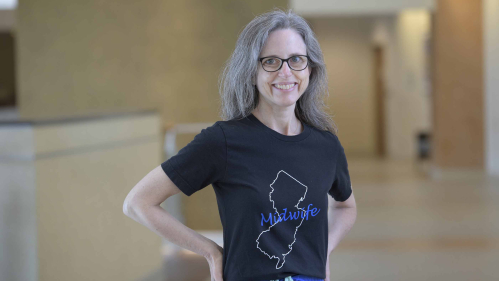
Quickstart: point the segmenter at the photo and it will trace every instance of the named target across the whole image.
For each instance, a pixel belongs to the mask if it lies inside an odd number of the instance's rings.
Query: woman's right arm
[[[123,207],[123,212],[132,219],[142,224],[162,237],[175,244],[205,257],[210,265],[210,270],[222,260],[222,249],[218,244],[184,225],[160,206],[167,198],[180,192],[180,190],[170,179],[165,173],[159,165],[151,171],[133,187],[125,199]],[[218,280],[222,280],[220,275],[220,279],[216,278]]]

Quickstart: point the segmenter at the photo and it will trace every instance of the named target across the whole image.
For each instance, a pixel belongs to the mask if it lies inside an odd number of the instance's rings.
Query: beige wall
[[[161,158],[161,149],[160,118],[155,114],[146,114],[127,117],[68,124],[40,126],[35,129],[36,148],[37,158],[35,162],[37,190],[36,197],[38,234],[37,241],[39,281],[59,280],[138,280],[161,266],[161,238],[150,230],[138,224],[123,214],[123,202],[130,189],[148,172],[154,168]]]
[[[327,16],[345,14],[362,14],[367,15],[395,13],[407,9],[434,9],[436,0],[434,0],[365,0],[345,1],[343,0],[290,0],[291,7],[295,8],[300,14],[308,16],[316,15],[317,16]]]
[[[499,176],[499,111],[496,109],[499,104],[499,28],[499,0],[484,0],[483,8],[484,20],[484,34],[485,52],[484,56],[485,70],[485,87],[486,127],[486,159],[487,169],[489,173]]]
[[[437,168],[474,168],[481,169],[484,165],[484,127],[483,66],[482,1],[452,0],[439,0],[435,18],[434,33],[434,94],[434,162]]]
[[[218,101],[217,79],[221,68],[233,49],[238,33],[255,15],[277,6],[285,7],[287,2],[283,0],[261,1],[224,0],[214,1],[119,1],[71,1],[51,0],[45,1],[28,0],[20,1],[17,12],[19,109],[22,117],[38,118],[81,115],[96,112],[105,112],[131,108],[159,108],[165,121],[185,122],[218,120]]]
[[[429,45],[431,22],[430,12],[426,10],[406,10],[396,15],[377,18],[374,26],[373,39],[376,44],[382,46],[385,54],[384,74],[385,88],[386,148],[388,156],[393,159],[414,159],[417,155],[417,134],[422,131],[430,132],[432,127],[431,114],[431,100],[429,78]]]
[[[426,10],[407,10],[391,16],[332,16],[328,18],[315,17],[309,19],[316,32],[326,59],[329,74],[330,96],[329,103],[339,127],[339,133],[348,155],[374,155],[376,147],[376,131],[373,60],[374,56],[372,48],[375,44],[382,46],[384,51],[385,111],[385,136],[387,156],[396,159],[409,159],[417,157],[417,141],[416,136],[419,131],[431,131],[431,105],[429,85],[428,44],[430,33],[430,13]]]
[[[371,39],[372,24],[373,20],[369,17],[336,17],[334,18],[316,18],[309,20],[317,36],[326,61],[328,73],[330,97],[328,103],[339,130],[338,135],[346,152],[351,156],[355,154],[362,155],[375,155],[375,134],[373,57]]]
[[[0,10],[0,31],[4,32],[8,31],[9,32],[13,31],[15,28],[15,21],[16,23],[15,14],[15,10]]]
[[[137,280],[161,266],[161,238],[150,230],[140,225],[123,214],[123,203],[127,194],[134,185],[161,161],[161,130],[159,113],[146,112],[128,115],[61,122],[2,124],[0,130],[0,280],[46,281],[51,280]]]

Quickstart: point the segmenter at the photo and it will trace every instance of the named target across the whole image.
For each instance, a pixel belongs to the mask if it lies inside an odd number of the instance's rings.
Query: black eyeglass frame
[[[291,70],[300,71],[301,71],[307,68],[309,64],[310,58],[308,55],[294,55],[286,59],[284,59],[274,56],[270,56],[259,58],[260,64],[261,64],[263,69],[267,72],[275,72],[280,70],[285,62],[289,65],[288,66]],[[275,58],[281,60],[281,63],[278,69],[273,71],[269,71],[264,68],[263,64],[263,60],[268,58]],[[291,67],[288,61],[290,59],[294,57],[305,57],[307,58],[307,62],[306,66],[302,69],[298,70]]]

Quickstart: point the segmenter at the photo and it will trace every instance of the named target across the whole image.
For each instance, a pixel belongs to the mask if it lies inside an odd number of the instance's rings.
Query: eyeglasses
[[[296,71],[300,71],[305,69],[308,65],[309,57],[305,55],[297,55],[291,57],[287,59],[283,59],[276,57],[267,57],[259,58],[259,62],[260,61],[264,70],[268,72],[273,72],[277,71],[281,69],[284,62],[288,64],[289,68]]]

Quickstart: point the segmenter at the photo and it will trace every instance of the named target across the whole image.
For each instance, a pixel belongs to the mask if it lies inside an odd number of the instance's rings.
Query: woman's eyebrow
[[[275,55],[263,55],[259,57],[262,57],[260,58],[274,57],[279,57]]]

